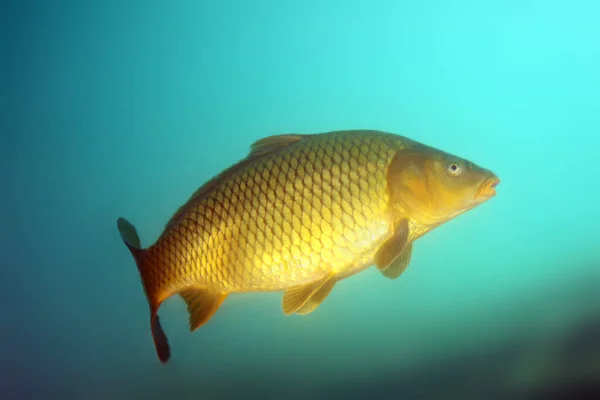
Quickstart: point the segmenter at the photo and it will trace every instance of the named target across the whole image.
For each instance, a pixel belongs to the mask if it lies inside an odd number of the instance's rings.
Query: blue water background
[[[490,352],[508,343],[538,343],[552,339],[600,312],[599,198],[600,96],[600,3],[593,1],[361,1],[351,0],[319,1],[58,1],[19,1],[3,7],[2,159],[3,171],[2,283],[3,313],[0,391],[10,398],[112,399],[157,398],[234,398],[237,392],[262,396],[366,398],[367,394],[412,393],[448,398],[483,381],[472,374],[496,364]],[[306,317],[282,315],[280,293],[232,295],[208,324],[190,335],[184,303],[179,297],[171,299],[162,306],[160,316],[174,353],[169,365],[158,363],[150,335],[148,310],[135,265],[116,231],[116,218],[123,215],[136,225],[144,245],[152,244],[173,212],[198,186],[246,154],[252,141],[276,133],[310,133],[359,128],[395,132],[469,159],[496,172],[502,180],[496,198],[418,240],[409,270],[397,281],[386,280],[374,268],[340,283],[317,311]],[[533,346],[522,345],[499,372],[492,371],[480,391],[512,390],[523,382],[523,364]],[[465,360],[468,373],[449,384],[443,365],[456,366]],[[537,353],[547,356],[559,346],[551,344]],[[541,372],[539,382],[552,381]]]

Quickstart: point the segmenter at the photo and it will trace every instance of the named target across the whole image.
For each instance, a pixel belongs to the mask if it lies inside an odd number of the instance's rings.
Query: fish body
[[[194,330],[208,321],[229,293],[284,291],[283,309],[286,314],[307,314],[315,310],[329,294],[337,282],[375,264],[387,278],[395,279],[405,270],[409,262],[414,241],[432,229],[492,197],[498,178],[492,173],[470,162],[401,136],[385,132],[356,130],[309,134],[272,135],[254,143],[247,157],[224,171],[202,186],[173,216],[156,242],[143,250],[135,228],[123,218],[118,219],[119,232],[136,260],[150,308],[153,336],[160,360],[166,362],[170,356],[169,346],[157,316],[158,309],[163,301],[175,294],[180,294],[187,304],[190,315],[190,329]],[[455,174],[453,166],[461,171]]]

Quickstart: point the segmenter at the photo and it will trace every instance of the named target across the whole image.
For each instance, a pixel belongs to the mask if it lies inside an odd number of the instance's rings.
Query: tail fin
[[[154,304],[148,293],[145,280],[144,282],[143,263],[142,256],[145,251],[141,247],[141,243],[135,227],[125,219],[121,217],[117,219],[117,225],[121,238],[130,251],[136,262],[150,309],[151,317],[150,316],[151,329],[154,342],[158,357],[162,363],[166,363],[170,357],[170,347],[166,336],[162,328],[157,312],[160,304]]]

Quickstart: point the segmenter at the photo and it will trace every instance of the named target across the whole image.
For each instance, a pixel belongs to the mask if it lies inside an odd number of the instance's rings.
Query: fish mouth
[[[477,191],[476,196],[477,199],[485,200],[494,197],[496,194],[496,187],[500,184],[500,180],[497,176],[493,176],[484,181]]]

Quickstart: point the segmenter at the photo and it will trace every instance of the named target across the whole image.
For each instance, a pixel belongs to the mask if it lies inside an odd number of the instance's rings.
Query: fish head
[[[388,174],[388,181],[392,202],[416,221],[425,225],[436,225],[449,220],[487,201],[496,195],[496,187],[501,180],[491,171],[463,158],[425,146],[418,146],[404,152],[400,151],[392,162]]]

